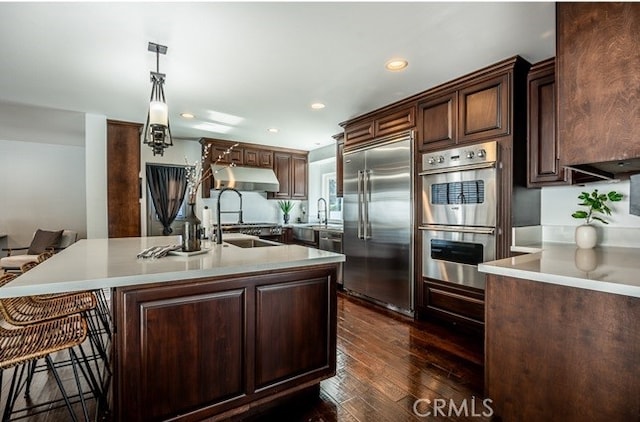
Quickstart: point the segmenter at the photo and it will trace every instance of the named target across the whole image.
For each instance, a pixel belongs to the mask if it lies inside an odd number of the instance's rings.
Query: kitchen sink
[[[268,240],[254,239],[233,239],[231,240],[226,240],[223,242],[242,248],[251,248],[262,247],[277,246],[281,246],[281,244],[276,242],[266,241]]]
[[[315,232],[312,226],[293,226],[293,235],[294,239],[305,242],[309,242],[314,243],[315,241]]]

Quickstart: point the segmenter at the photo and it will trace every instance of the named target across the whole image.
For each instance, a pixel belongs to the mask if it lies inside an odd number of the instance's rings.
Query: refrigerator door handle
[[[357,182],[357,199],[358,213],[357,232],[357,236],[359,239],[363,239],[362,226],[363,226],[362,205],[362,189],[363,171],[358,169]]]
[[[370,179],[370,170],[365,170],[363,173],[364,209],[364,219],[363,223],[364,229],[364,239],[371,239],[371,225],[369,219],[369,209],[370,191],[369,187]]]

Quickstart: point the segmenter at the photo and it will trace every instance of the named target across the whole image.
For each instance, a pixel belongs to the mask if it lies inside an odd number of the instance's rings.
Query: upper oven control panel
[[[492,163],[497,161],[497,142],[494,141],[485,143],[466,146],[424,154],[422,156],[422,170],[426,171],[456,167],[481,164],[484,163]]]

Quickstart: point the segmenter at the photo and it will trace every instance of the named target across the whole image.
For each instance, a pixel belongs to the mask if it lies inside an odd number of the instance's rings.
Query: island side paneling
[[[490,274],[488,278],[486,291],[485,394],[493,401],[492,405],[497,415],[505,421],[545,420],[550,421],[624,421],[637,420],[640,410],[640,298],[601,292]]]
[[[114,309],[116,321],[115,348],[114,410],[117,419],[131,421],[164,420],[196,421],[209,417],[227,417],[308,388],[335,374],[336,362],[336,265],[332,264],[278,271],[123,287],[114,289]]]

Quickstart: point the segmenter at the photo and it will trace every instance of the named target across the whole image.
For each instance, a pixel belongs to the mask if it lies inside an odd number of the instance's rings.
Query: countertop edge
[[[527,255],[478,264],[478,270],[483,273],[511,277],[557,285],[627,296],[640,298],[640,286],[632,285],[621,282],[614,282],[577,277],[551,273],[547,272],[533,271],[525,269],[515,268],[513,266],[518,265],[519,258],[529,259],[542,255],[541,253],[545,248],[543,244],[542,249],[532,248],[533,251]]]
[[[208,277],[219,277],[228,275],[249,274],[267,271],[297,268],[345,262],[345,255],[335,254],[336,255],[290,261],[253,264],[249,270],[246,266],[226,267],[218,267],[210,269],[198,269],[183,271],[176,271],[150,274],[114,277],[67,281],[50,284],[17,285],[13,286],[9,283],[0,289],[0,298],[6,298],[42,294],[71,292],[149,284],[174,281],[190,280]]]

